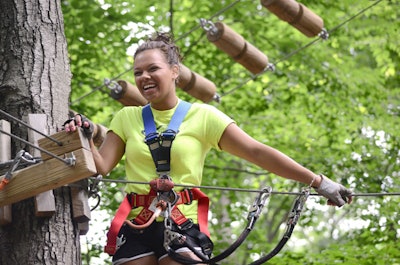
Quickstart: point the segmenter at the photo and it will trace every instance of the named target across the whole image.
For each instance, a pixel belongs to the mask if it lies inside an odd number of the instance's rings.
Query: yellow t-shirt
[[[204,162],[207,152],[212,148],[220,150],[218,143],[225,129],[233,120],[229,117],[211,105],[197,103],[193,103],[179,128],[179,131],[172,144],[171,153],[171,168],[170,175],[174,184],[189,185],[201,185]],[[142,117],[142,107],[125,107],[115,114],[109,129],[118,135],[126,143],[125,152],[126,163],[125,167],[127,180],[142,182],[148,182],[158,177],[155,166],[148,147],[144,140],[144,125]],[[172,109],[164,111],[152,110],[158,132],[163,132],[167,127],[176,107]],[[197,222],[197,201],[189,205],[179,205],[178,207],[187,218],[191,218],[195,222]],[[127,184],[125,190],[127,193],[148,194],[150,189],[150,185],[132,184]],[[139,213],[141,208],[133,209],[128,218],[133,218]],[[178,191],[184,188],[175,186],[174,190]]]

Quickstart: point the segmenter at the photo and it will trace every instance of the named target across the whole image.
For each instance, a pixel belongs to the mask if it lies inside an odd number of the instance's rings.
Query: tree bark
[[[71,76],[68,59],[66,39],[64,33],[64,26],[60,0],[0,0],[0,108],[18,119],[26,122],[29,113],[46,113],[48,135],[56,132],[68,115],[68,104]],[[65,187],[54,191],[56,203],[56,213],[50,217],[36,217],[34,213],[34,204],[32,198],[12,205],[12,224],[0,228],[0,264],[75,264],[81,264],[79,234],[77,227],[72,221],[70,191]],[[12,122],[11,133],[27,140],[27,128],[19,123]],[[12,158],[21,149],[30,150],[25,144],[13,139],[12,146]]]

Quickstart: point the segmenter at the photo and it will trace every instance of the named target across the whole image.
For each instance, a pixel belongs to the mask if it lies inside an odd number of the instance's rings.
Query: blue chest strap
[[[191,104],[185,101],[180,101],[171,119],[167,128],[164,132],[160,133],[157,132],[156,125],[154,119],[154,117],[149,104],[143,107],[142,112],[142,116],[144,123],[145,142],[149,147],[156,169],[157,173],[162,174],[168,174],[170,170],[170,151],[172,143],[176,136],[179,130],[179,128],[187,113],[191,106]]]

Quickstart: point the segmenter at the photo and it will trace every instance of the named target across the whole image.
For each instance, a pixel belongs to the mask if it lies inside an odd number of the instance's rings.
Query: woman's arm
[[[121,159],[124,154],[125,150],[125,144],[119,136],[110,130],[106,135],[106,136],[102,144],[98,150],[91,138],[90,140],[90,145],[96,167],[98,173],[104,176],[108,174],[118,163]]]
[[[301,165],[281,152],[269,146],[259,142],[250,136],[237,126],[236,124],[232,123],[225,130],[219,142],[219,145],[221,149],[257,165],[270,172],[285,178],[295,180],[312,186],[322,195],[328,198],[330,204],[338,205],[342,204],[349,198],[349,204],[351,201],[351,191],[347,190],[341,185],[336,183],[325,177],[316,174]],[[329,189],[329,193],[325,191],[327,185]],[[320,186],[324,190],[319,190]],[[321,185],[323,181],[325,185]]]
[[[236,124],[232,123],[227,127],[222,136],[219,143],[221,149],[255,164],[268,171],[282,177],[295,180],[309,185],[314,179],[313,187],[319,187],[321,179],[318,175],[314,174],[313,172],[302,166],[281,152],[269,146],[259,142],[250,136],[237,126]]]

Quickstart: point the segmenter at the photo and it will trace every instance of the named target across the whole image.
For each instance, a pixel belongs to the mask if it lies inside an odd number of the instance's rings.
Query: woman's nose
[[[147,79],[151,77],[149,72],[145,71],[142,73],[142,77],[146,79]]]

